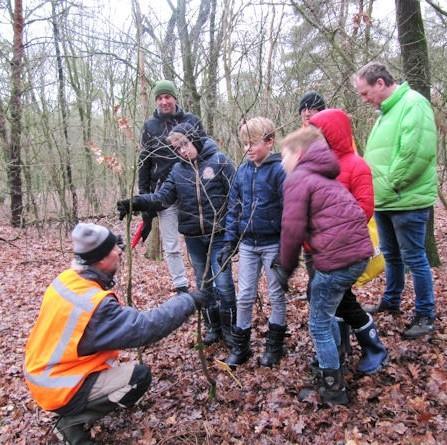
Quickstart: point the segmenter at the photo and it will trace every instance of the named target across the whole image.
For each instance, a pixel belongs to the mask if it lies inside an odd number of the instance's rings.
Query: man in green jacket
[[[358,70],[354,78],[354,84],[363,101],[369,103],[381,112],[368,138],[364,157],[371,168],[373,175],[375,198],[375,215],[379,231],[381,249],[384,255],[386,264],[386,289],[379,304],[369,308],[370,312],[385,312],[396,313],[400,312],[400,302],[405,280],[404,267],[408,267],[412,274],[416,298],[414,318],[410,326],[403,334],[405,338],[417,338],[434,331],[435,305],[432,274],[425,250],[425,238],[430,209],[435,203],[437,192],[436,157],[437,135],[434,117],[430,103],[420,94],[410,88],[407,82],[398,85],[385,66],[376,62],[372,62]]]

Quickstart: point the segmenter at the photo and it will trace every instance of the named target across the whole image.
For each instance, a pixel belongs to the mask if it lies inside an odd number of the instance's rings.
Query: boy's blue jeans
[[[309,329],[315,348],[320,368],[325,368],[338,369],[340,365],[337,347],[338,340],[334,331],[335,313],[340,302],[346,290],[350,288],[366,267],[367,260],[363,260],[345,268],[327,272],[316,270],[311,285],[311,291],[309,321]]]
[[[204,236],[190,237],[185,237],[187,249],[190,256],[196,279],[197,288],[201,289],[203,280],[205,281],[203,290],[209,294],[210,301],[210,305],[217,303],[216,293],[220,299],[221,307],[223,310],[234,308],[236,304],[235,290],[230,262],[227,267],[223,272],[217,261],[217,257],[224,244],[223,235],[215,235],[210,250],[211,235]],[[206,268],[208,253],[210,253],[210,266],[206,275],[204,277],[204,272]]]
[[[271,314],[269,318],[269,323],[284,326],[286,322],[286,301],[284,293],[271,268],[271,264],[274,258],[278,255],[279,249],[279,243],[271,244],[263,246],[257,246],[241,243],[239,249],[239,267],[238,284],[237,307],[237,326],[242,329],[246,329],[251,327],[252,315],[253,306],[256,300],[258,284],[260,278],[262,266],[267,278],[271,310]]]
[[[432,272],[426,255],[425,244],[426,231],[430,208],[410,211],[376,211],[375,215],[380,239],[380,246],[385,258],[386,287],[383,299],[389,305],[396,308],[400,307],[400,302],[405,283],[405,265],[409,268],[412,274],[415,294],[415,311],[416,315],[426,316],[433,319],[435,315],[435,300],[434,296]]]

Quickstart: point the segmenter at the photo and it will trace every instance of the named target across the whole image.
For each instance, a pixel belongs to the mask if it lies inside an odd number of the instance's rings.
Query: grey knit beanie
[[[169,80],[161,80],[157,81],[153,89],[154,96],[156,99],[159,95],[164,94],[168,94],[175,98],[177,98],[178,94],[177,90],[173,82]]]
[[[320,111],[325,110],[326,106],[323,96],[315,91],[307,91],[302,97],[300,101],[299,108],[299,113],[305,109],[314,109]]]
[[[117,238],[110,230],[105,227],[91,223],[78,223],[75,227],[72,233],[73,248],[76,261],[80,264],[85,265],[96,263],[108,255],[117,243]]]

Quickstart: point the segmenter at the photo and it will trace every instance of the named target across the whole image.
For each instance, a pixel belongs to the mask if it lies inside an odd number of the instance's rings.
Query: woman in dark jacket
[[[186,122],[177,125],[173,128],[167,139],[180,158],[180,162],[176,163],[160,189],[154,193],[139,195],[132,198],[132,211],[146,211],[162,206],[167,207],[177,202],[179,230],[185,237],[185,241],[195,274],[198,288],[208,292],[211,305],[203,312],[208,331],[203,343],[210,344],[219,340],[222,333],[226,344],[231,343],[231,325],[235,323],[235,290],[230,266],[223,271],[216,260],[224,242],[224,228],[228,193],[235,170],[231,161],[219,150],[215,141],[207,137],[202,137],[193,126]],[[129,211],[129,200],[118,201],[118,208],[123,215]],[[218,304],[220,299],[220,309]]]

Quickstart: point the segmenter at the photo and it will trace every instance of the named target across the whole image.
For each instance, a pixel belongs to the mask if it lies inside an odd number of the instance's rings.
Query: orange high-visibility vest
[[[45,410],[55,410],[66,405],[81,386],[89,374],[109,368],[114,360],[118,357],[118,351],[105,351],[86,356],[79,356],[77,350],[78,345],[86,327],[96,308],[107,295],[112,294],[111,290],[104,290],[96,282],[82,278],[79,274],[72,269],[68,269],[60,274],[46,290],[37,320],[32,330],[26,345],[24,372],[26,382],[35,401]]]

